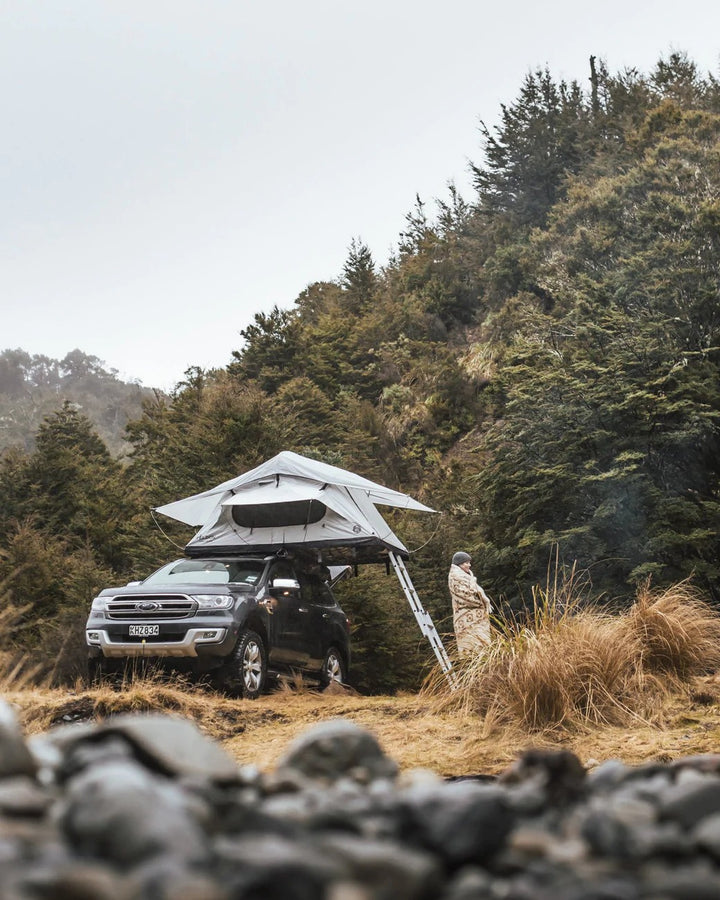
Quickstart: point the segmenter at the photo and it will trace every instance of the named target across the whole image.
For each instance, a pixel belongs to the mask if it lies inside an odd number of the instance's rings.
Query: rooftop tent
[[[376,562],[386,560],[389,550],[407,559],[408,551],[377,511],[376,503],[418,511],[434,511],[406,495],[339,468],[285,451],[247,473],[204,492],[157,508],[156,511],[200,528],[185,548],[189,556],[197,556],[209,553],[231,553],[251,550],[272,551],[280,547],[321,551],[325,562],[341,563]]]

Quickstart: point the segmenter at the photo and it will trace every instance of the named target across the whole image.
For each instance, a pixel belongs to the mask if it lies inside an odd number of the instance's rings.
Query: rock
[[[457,782],[435,787],[431,786],[410,789],[403,792],[402,805],[405,815],[403,837],[438,854],[449,868],[455,869],[465,864],[485,861],[501,847],[513,824],[513,817],[503,791],[499,786],[478,784],[474,782]]]
[[[570,802],[577,798],[585,787],[586,772],[580,761],[572,752],[564,751],[529,750],[522,754],[501,776],[499,782],[505,784],[517,784],[530,782],[542,789],[549,800],[556,804]]]
[[[25,743],[7,707],[0,740],[8,749],[9,764],[0,779],[0,893],[2,900],[387,900],[713,900],[720,895],[720,770],[716,754],[636,767],[608,760],[588,775],[575,757],[568,753],[528,752],[495,781],[475,776],[448,781],[421,769],[400,775],[372,735],[352,723],[335,720],[312,728],[291,745],[277,770],[265,776],[255,767],[237,767],[190,723],[163,716],[135,716],[97,726],[77,724]]]
[[[694,777],[681,779],[662,793],[660,797],[660,807],[662,816],[677,821],[684,829],[690,829],[704,818],[714,814],[720,813],[720,779],[710,776],[697,773],[690,770],[684,770]]]
[[[153,858],[148,862],[134,869],[126,881],[125,888],[131,900],[232,900],[228,890],[218,883],[210,874],[194,871],[175,858],[164,856],[159,858]]]
[[[347,776],[361,783],[366,784],[377,778],[394,778],[398,770],[397,764],[384,754],[375,737],[365,730],[347,720],[337,719],[321,723],[311,728],[293,742],[277,765],[281,777],[285,770],[308,778],[331,782],[342,776]]]
[[[186,795],[172,782],[154,776],[138,764],[130,761],[111,761],[98,764],[69,780],[65,799],[59,811],[59,821],[65,836],[82,855],[124,866],[136,865],[155,855],[168,854],[188,862],[205,860],[208,853],[205,835]]]
[[[52,900],[135,900],[135,895],[129,890],[124,878],[100,865],[76,859],[55,865],[43,863],[28,868],[17,876],[3,881],[2,892],[3,900],[26,900],[26,898],[52,898]]]
[[[229,892],[233,900],[310,900],[323,900],[328,887],[333,882],[351,882],[348,867],[338,860],[329,858],[309,842],[292,840],[274,835],[253,836],[236,839],[218,838],[214,845],[215,868],[221,883]]]
[[[70,748],[84,742],[97,743],[105,742],[109,737],[120,736],[133,748],[134,755],[148,768],[171,776],[190,776],[197,775],[219,781],[233,781],[239,777],[238,765],[220,746],[202,734],[192,722],[178,717],[159,714],[128,714],[113,717],[100,724],[62,726],[53,732],[51,739],[66,754]]]
[[[458,871],[443,895],[443,900],[492,900],[493,896],[492,889],[492,880],[486,871],[477,867],[467,866]]]
[[[11,778],[7,778],[0,781],[0,814],[7,817],[19,817],[42,818],[53,801],[52,795],[46,790],[39,786],[35,780],[24,775]]]
[[[0,778],[17,775],[34,776],[37,768],[35,760],[24,740],[14,709],[7,703],[0,700]]]
[[[444,880],[439,862],[426,854],[407,848],[396,842],[369,840],[352,834],[335,833],[319,836],[317,845],[323,855],[342,862],[347,868],[352,879],[370,890],[374,900],[434,900],[439,894]]]
[[[696,826],[693,831],[692,837],[696,845],[709,854],[717,861],[720,861],[720,814],[716,813],[702,819]]]

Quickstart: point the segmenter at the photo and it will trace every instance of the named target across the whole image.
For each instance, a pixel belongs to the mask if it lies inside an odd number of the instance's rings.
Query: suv
[[[323,685],[346,680],[350,662],[349,621],[331,593],[331,569],[296,558],[276,554],[271,556],[224,557],[181,559],[165,565],[143,581],[104,590],[94,599],[86,625],[90,675],[95,677],[123,668],[129,660],[171,660],[175,665],[195,673],[212,673],[220,685],[236,695],[255,700],[265,688],[269,672],[276,674],[298,671],[309,674]],[[350,567],[341,567],[340,576]]]

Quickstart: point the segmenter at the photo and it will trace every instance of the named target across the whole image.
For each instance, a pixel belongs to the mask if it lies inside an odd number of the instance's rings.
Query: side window
[[[289,579],[296,579],[296,575],[292,565],[289,561],[281,560],[273,564],[269,576],[269,586],[276,578]]]
[[[335,606],[335,599],[328,585],[322,581],[318,581],[317,594],[317,603],[324,606]]]
[[[326,583],[322,581],[318,575],[314,574],[305,574],[302,583],[303,591],[303,595],[308,601],[317,605],[328,606],[334,605],[334,598]]]

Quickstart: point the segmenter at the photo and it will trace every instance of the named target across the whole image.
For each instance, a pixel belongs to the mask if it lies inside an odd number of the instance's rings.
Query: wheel
[[[221,681],[224,687],[233,694],[248,699],[257,699],[264,690],[267,678],[267,670],[266,651],[262,638],[255,632],[251,630],[241,632],[232,655],[224,665],[220,674]]]
[[[322,667],[320,680],[323,687],[327,687],[331,682],[345,683],[347,676],[346,668],[344,659],[340,651],[334,647],[330,647],[325,655]]]

